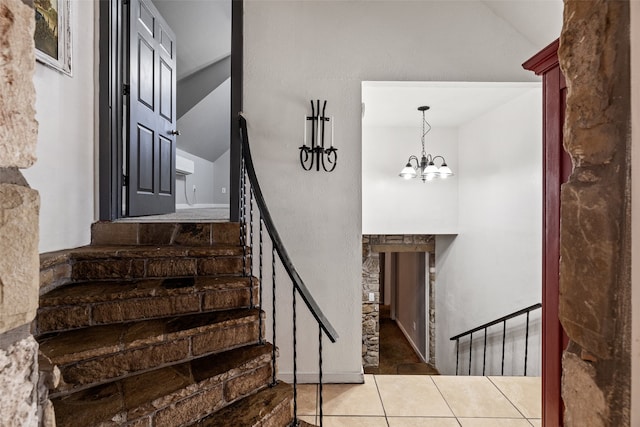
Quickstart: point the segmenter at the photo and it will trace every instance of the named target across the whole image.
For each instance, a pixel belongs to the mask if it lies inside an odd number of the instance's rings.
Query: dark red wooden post
[[[561,357],[567,343],[567,339],[560,323],[558,310],[559,302],[560,221],[560,190],[562,183],[566,182],[571,172],[571,160],[563,147],[563,130],[566,102],[566,83],[559,66],[557,52],[560,43],[556,40],[523,64],[524,68],[542,76],[543,82],[543,228],[542,325],[543,329],[542,348],[542,419],[544,427],[562,427],[563,408],[560,383],[561,379]]]

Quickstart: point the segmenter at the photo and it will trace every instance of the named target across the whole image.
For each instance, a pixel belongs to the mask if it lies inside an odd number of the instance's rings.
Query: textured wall
[[[631,335],[630,238],[630,108],[629,3],[625,1],[566,1],[565,5],[564,22],[559,51],[560,64],[566,78],[568,88],[564,143],[573,161],[574,169],[568,183],[562,187],[561,198],[560,319],[571,341],[563,359],[563,375],[562,394],[566,406],[565,421],[567,426],[622,426],[630,423],[630,339]]]
[[[19,0],[0,0],[0,128],[0,412],[1,416],[0,423],[4,426],[38,426],[38,384],[37,344],[29,332],[29,324],[34,318],[38,302],[38,222],[39,200],[38,192],[29,188],[18,169],[30,167],[35,162],[35,150],[38,129],[34,111],[35,92],[32,80],[35,61],[33,35],[35,21],[33,9]]]

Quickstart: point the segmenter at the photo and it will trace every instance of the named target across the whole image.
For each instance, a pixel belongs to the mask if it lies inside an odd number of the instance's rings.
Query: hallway
[[[541,426],[541,386],[540,377],[492,377],[392,375],[365,375],[365,384],[324,384],[324,427],[537,427]],[[317,386],[313,384],[298,385],[299,399],[298,410],[299,419],[318,425],[315,407]]]
[[[379,344],[380,358],[378,367],[364,367],[365,374],[395,375],[439,375],[437,369],[430,364],[422,362],[420,358],[417,354],[395,321],[390,318],[390,306],[386,305],[380,305],[379,336]]]

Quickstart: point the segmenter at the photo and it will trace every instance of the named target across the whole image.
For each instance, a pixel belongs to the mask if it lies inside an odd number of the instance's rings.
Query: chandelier
[[[420,106],[417,110],[422,112],[422,131],[421,142],[422,146],[421,159],[419,160],[417,156],[411,155],[406,165],[402,170],[398,176],[408,180],[419,176],[422,179],[423,183],[437,179],[445,179],[453,175],[452,171],[447,165],[443,156],[433,156],[425,152],[425,136],[432,129],[425,117],[425,112],[431,107],[427,106]],[[436,161],[441,162],[439,168],[435,163]],[[411,163],[415,161],[415,166]]]

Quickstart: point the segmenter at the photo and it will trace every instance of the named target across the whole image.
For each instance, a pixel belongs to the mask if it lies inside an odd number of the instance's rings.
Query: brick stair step
[[[40,344],[40,351],[61,371],[61,380],[57,388],[53,393],[66,393],[152,369],[182,362],[208,354],[217,353],[250,344],[257,343],[259,339],[259,322],[260,312],[256,309],[239,309],[108,325],[96,326],[65,332],[45,334],[37,338]]]
[[[280,382],[276,386],[263,389],[256,393],[236,402],[213,414],[193,424],[192,427],[228,427],[232,425],[236,427],[284,427],[289,426],[293,419],[293,391],[290,385]]]
[[[173,427],[191,424],[268,385],[272,377],[271,344],[248,346],[170,366],[87,389],[65,396],[52,398],[58,427],[69,426],[100,426],[113,425]]]
[[[71,281],[164,277],[186,277],[216,275],[241,275],[243,271],[243,255],[249,253],[250,249],[238,245],[186,246],[155,246],[134,245],[130,246],[88,246],[76,249],[69,256],[71,264]]]
[[[181,314],[249,307],[252,295],[254,304],[258,304],[258,287],[256,279],[235,276],[211,277],[199,277],[156,279],[138,279],[114,281],[72,283],[56,289],[40,297],[40,307],[38,311],[36,332],[41,333],[66,330],[95,325],[169,316]],[[253,296],[250,288],[253,283]]]

